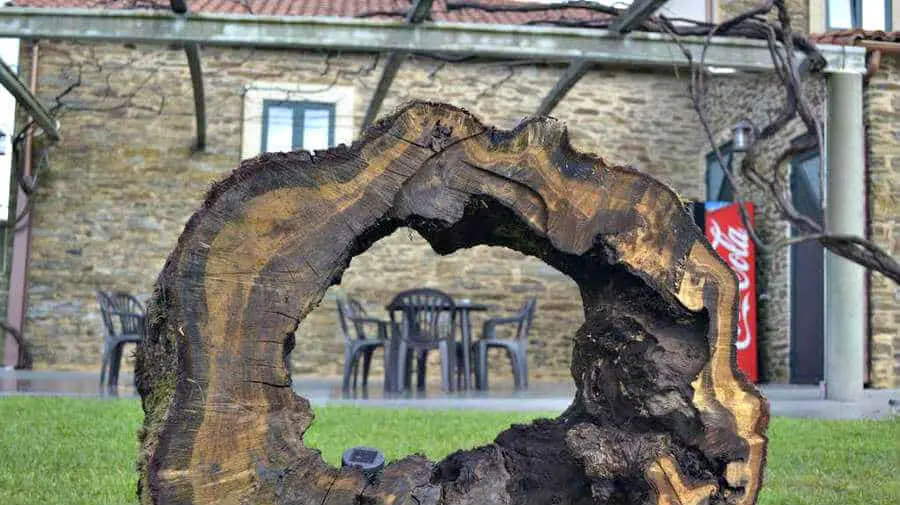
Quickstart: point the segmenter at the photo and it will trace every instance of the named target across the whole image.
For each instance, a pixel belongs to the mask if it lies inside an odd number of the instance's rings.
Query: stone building
[[[31,257],[27,280],[26,340],[35,368],[98,368],[102,328],[93,293],[98,288],[148,294],[188,217],[197,209],[211,184],[260,151],[298,147],[310,149],[351,142],[358,134],[387,59],[375,52],[212,45],[203,48],[202,60],[208,125],[206,148],[194,150],[195,120],[190,70],[182,47],[110,41],[34,40],[23,36],[18,66],[22,81],[29,82],[32,64],[37,71],[37,95],[49,106],[60,105],[62,141],[36,162],[40,180],[33,201]],[[391,296],[402,289],[425,285],[496,306],[491,315],[511,312],[531,296],[539,301],[529,348],[533,379],[567,377],[571,337],[582,321],[580,295],[573,281],[541,262],[504,249],[480,247],[439,258],[417,234],[402,229],[354,259],[342,280],[300,326],[292,359],[294,374],[337,375],[343,355],[333,300],[342,294],[352,295],[378,316]],[[720,188],[707,184],[717,167],[709,156],[711,147],[694,112],[688,91],[689,71],[665,65],[634,66],[626,63],[593,65],[552,111],[567,122],[573,146],[615,163],[635,166],[672,186],[686,200],[714,200]],[[841,12],[827,12],[827,0],[790,1],[796,30],[815,34],[824,44],[865,46],[870,67],[865,80],[867,234],[895,257],[900,255],[900,82],[900,34],[889,30],[900,25],[900,6],[894,5],[875,33],[871,14],[851,12],[845,27]],[[485,123],[507,129],[533,113],[566,71],[566,65],[543,58],[513,60],[475,55],[468,57],[406,55],[380,110],[383,115],[410,99],[446,101],[470,110]],[[808,250],[782,249],[759,257],[759,340],[762,381],[814,383],[822,378],[825,318],[822,298],[823,268],[800,268],[807,263],[821,265],[822,251],[814,247]],[[734,125],[745,117],[764,125],[783,108],[783,96],[771,73],[729,72],[711,76],[705,110],[718,141],[727,146]],[[868,279],[865,341],[869,382],[876,387],[900,386],[900,288],[877,273]],[[243,2],[193,2],[194,11],[251,16],[268,15],[358,16],[377,11],[404,11],[408,2],[274,2],[251,0]],[[560,12],[492,13],[476,10],[448,10],[447,2],[435,1],[433,20],[490,24],[501,31],[509,26],[609,20],[603,13],[570,9]],[[696,19],[724,20],[757,3],[747,1],[673,2],[668,7]],[[169,8],[168,3],[79,0],[22,0],[17,6],[46,8]],[[815,153],[802,153],[789,162],[794,182],[822,196]],[[763,236],[771,240],[791,233],[768,202],[758,201],[758,225]],[[826,77],[818,75],[806,79],[806,94],[821,120],[825,120]],[[304,121],[277,122],[286,113]],[[13,245],[7,232],[7,263]],[[823,212],[818,198],[810,212]],[[794,140],[783,137],[773,149]],[[10,298],[21,295],[9,286]]]

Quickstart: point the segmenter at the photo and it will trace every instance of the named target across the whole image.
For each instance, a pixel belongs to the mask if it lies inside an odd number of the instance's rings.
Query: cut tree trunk
[[[269,153],[246,161],[228,178],[212,187],[202,208],[189,221],[158,280],[150,310],[150,329],[138,355],[138,384],[146,416],[141,436],[140,495],[142,504],[385,504],[448,505],[628,503],[645,504],[755,503],[766,455],[767,404],[736,368],[734,352],[738,291],[735,277],[712,250],[674,192],[651,177],[572,150],[563,124],[549,118],[527,120],[510,132],[488,128],[463,110],[443,104],[412,103],[370,128],[357,143],[320,152]],[[338,283],[351,258],[402,225],[418,230],[440,255],[480,244],[503,246],[537,257],[574,279],[580,287],[587,320],[574,337],[572,375],[578,389],[571,406],[559,418],[510,427],[488,446],[460,451],[436,463],[414,455],[388,465],[372,483],[357,470],[331,468],[302,440],[314,417],[308,401],[293,393],[284,357],[293,349],[293,332],[330,286]]]

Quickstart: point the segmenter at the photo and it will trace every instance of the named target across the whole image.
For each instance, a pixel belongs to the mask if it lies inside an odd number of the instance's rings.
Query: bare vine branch
[[[824,68],[824,59],[809,41],[794,34],[784,0],[768,0],[763,4],[719,25],[708,25],[705,42],[698,61],[679,39],[679,35],[695,32],[676,27],[664,16],[659,17],[660,27],[679,47],[690,64],[691,72],[689,91],[693,107],[717,160],[734,191],[736,201],[745,201],[745,188],[729,167],[718,146],[704,107],[707,72],[705,64],[706,53],[714,35],[732,35],[736,32],[763,35],[770,52],[776,76],[786,95],[784,106],[773,120],[759,130],[741,161],[740,174],[774,203],[781,217],[800,235],[767,243],[758,234],[744,206],[740,206],[742,220],[754,241],[763,252],[769,252],[800,242],[816,240],[829,251],[864,267],[881,273],[900,285],[900,263],[876,244],[866,238],[833,233],[813,218],[801,212],[794,206],[789,188],[785,184],[787,176],[783,169],[787,160],[796,155],[814,149],[819,152],[819,164],[825,159],[822,151],[824,146],[823,127],[804,92],[800,71],[815,72]],[[803,140],[783,150],[768,163],[765,170],[760,171],[761,157],[771,149],[768,143],[784,133],[789,124],[798,117],[807,131]],[[773,12],[777,13],[777,26],[764,17]],[[804,54],[806,62],[798,62],[797,50]]]

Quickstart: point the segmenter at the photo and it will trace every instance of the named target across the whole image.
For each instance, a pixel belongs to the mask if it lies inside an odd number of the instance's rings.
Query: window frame
[[[705,182],[706,188],[705,193],[706,201],[727,201],[731,202],[735,201],[733,196],[732,200],[721,200],[717,199],[713,200],[710,199],[711,193],[710,181],[711,175],[711,168],[719,163],[714,151],[711,151],[705,155]],[[727,170],[734,176],[733,166],[734,156],[733,145],[733,141],[728,141],[718,146],[718,150],[727,161],[728,165]],[[735,189],[726,175],[723,173],[723,180],[718,192],[720,193],[723,186],[727,183],[731,188],[732,195]],[[726,169],[723,167],[723,172]]]
[[[788,183],[788,188],[790,189],[792,204],[795,204],[791,178],[795,177],[795,172],[799,170],[804,170],[802,176],[809,184],[813,184],[819,188],[811,187],[814,192],[818,189],[816,197],[817,197],[819,206],[824,210],[824,200],[825,192],[824,183],[821,172],[823,168],[821,158],[821,152],[816,148],[798,153],[791,157],[790,162],[790,173]],[[810,180],[802,166],[806,162],[819,157],[818,166],[818,180]]]
[[[863,0],[845,0],[850,2],[851,12],[851,27],[835,27],[831,25],[831,19],[830,6],[831,0],[825,0],[825,21],[826,31],[831,31],[852,29],[862,29],[863,19]],[[883,0],[885,4],[885,25],[880,29],[886,32],[892,31],[892,15],[892,0]]]
[[[329,114],[328,127],[328,147],[335,146],[336,117],[335,119],[336,107],[334,103],[305,100],[293,100],[263,99],[262,123],[260,144],[261,152],[268,152],[267,148],[269,121],[269,109],[273,106],[291,108],[293,113],[292,132],[292,150],[300,149],[311,150],[302,145],[305,122],[305,110],[328,110]]]
[[[274,100],[284,102],[303,101],[334,104],[335,108],[334,118],[335,122],[334,145],[351,144],[357,136],[361,116],[356,114],[359,107],[354,86],[329,83],[306,82],[304,83],[261,80],[246,82],[243,87],[243,103],[241,112],[240,151],[241,160],[256,157],[262,153],[262,113],[264,100]]]

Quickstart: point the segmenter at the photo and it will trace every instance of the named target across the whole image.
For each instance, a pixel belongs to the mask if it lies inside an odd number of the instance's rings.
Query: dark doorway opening
[[[824,248],[816,241],[807,241],[791,246],[791,284],[790,372],[791,382],[797,384],[817,384],[824,379]],[[818,152],[813,151],[796,156],[792,161],[790,183],[793,204],[798,211],[822,223],[823,219],[820,167],[820,158]]]

